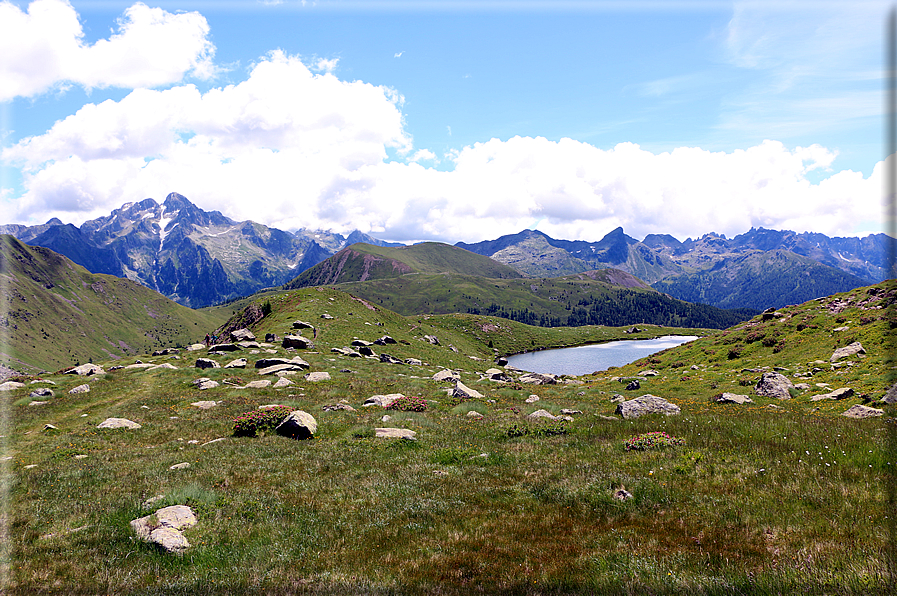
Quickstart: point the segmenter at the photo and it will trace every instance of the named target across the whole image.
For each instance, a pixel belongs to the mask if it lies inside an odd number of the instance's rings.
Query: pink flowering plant
[[[642,451],[650,449],[662,448],[668,446],[684,445],[686,441],[682,438],[678,438],[669,435],[665,432],[655,431],[639,435],[633,436],[625,441],[624,445],[625,451],[634,451],[632,450]]]
[[[427,410],[427,402],[423,397],[415,396],[405,396],[398,398],[385,408],[389,410],[404,411],[422,412]]]
[[[234,419],[234,435],[254,437],[261,433],[271,432],[294,410],[290,406],[277,406],[262,410],[254,410],[241,414]]]

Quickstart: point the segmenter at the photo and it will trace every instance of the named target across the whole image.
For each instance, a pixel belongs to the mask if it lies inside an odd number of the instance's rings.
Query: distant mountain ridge
[[[617,228],[597,242],[570,241],[554,239],[541,232],[530,230],[474,244],[459,243],[455,245],[503,262],[531,276],[560,276],[594,269],[613,268],[625,271],[649,283],[652,287],[679,299],[726,308],[750,308],[762,310],[770,306],[784,306],[882,281],[888,277],[888,243],[894,241],[884,234],[871,235],[864,238],[830,238],[822,234],[770,230],[755,228],[732,239],[713,233],[681,242],[669,234],[650,234],[641,243]]]
[[[107,216],[88,221],[78,227],[54,219],[38,226],[0,225],[0,233],[7,233],[30,245],[49,248],[69,258],[94,273],[102,273],[132,279],[184,305],[196,308],[214,304],[251,294],[263,288],[282,285],[350,243],[359,241],[384,245],[389,244],[357,231],[346,237],[328,232],[303,230],[291,233],[250,221],[237,222],[216,211],[204,211],[178,193],[170,193],[161,205],[151,198],[135,203],[127,203]]]

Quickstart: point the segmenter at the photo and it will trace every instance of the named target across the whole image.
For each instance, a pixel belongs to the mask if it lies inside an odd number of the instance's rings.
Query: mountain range
[[[216,211],[204,211],[179,194],[171,192],[161,205],[151,198],[123,205],[108,216],[90,220],[78,227],[55,218],[40,226],[0,225],[0,233],[9,234],[30,245],[51,248],[92,272],[109,274],[134,280],[184,305],[195,308],[221,303],[270,287],[288,284],[294,287],[372,280],[410,272],[433,274],[454,269],[456,256],[445,263],[411,264],[406,272],[397,263],[407,261],[415,251],[403,251],[399,260],[367,250],[344,253],[345,248],[359,243],[379,247],[402,247],[357,231],[345,236],[328,231],[301,229],[291,233],[250,221],[237,222]],[[533,229],[474,244],[459,242],[454,247],[491,259],[492,265],[485,261],[466,274],[492,278],[524,277],[551,278],[611,268],[626,272],[674,298],[725,308],[762,309],[794,304],[888,279],[888,246],[894,240],[882,233],[859,238],[833,238],[820,234],[754,228],[731,239],[715,233],[681,241],[668,234],[652,234],[639,241],[617,228],[596,242],[559,240]],[[324,262],[313,274],[305,272]],[[453,253],[439,251],[440,258]]]

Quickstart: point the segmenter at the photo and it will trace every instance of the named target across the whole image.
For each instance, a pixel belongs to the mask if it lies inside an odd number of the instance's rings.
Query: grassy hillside
[[[533,325],[550,326],[608,325],[617,326],[647,323],[669,326],[723,328],[745,319],[753,313],[721,310],[710,306],[691,304],[670,298],[647,287],[639,280],[621,271],[613,269],[547,279],[496,279],[452,274],[430,275],[408,275],[392,278],[340,284],[336,287],[405,315],[430,313],[441,314],[457,312],[500,316]]]
[[[0,362],[20,371],[54,370],[91,360],[96,361],[125,357],[167,346],[184,345],[200,340],[220,323],[220,318],[186,308],[135,282],[107,275],[95,275],[49,249],[27,246],[11,236],[0,236],[0,329],[4,341],[0,349]]]
[[[120,369],[88,379],[49,374],[54,397],[30,398],[31,386],[2,393],[8,500],[5,518],[10,558],[3,591],[8,594],[471,594],[893,594],[893,505],[889,483],[897,457],[889,438],[897,408],[877,405],[891,381],[890,313],[897,295],[897,285],[889,283],[782,310],[779,317],[759,317],[616,370],[573,378],[551,385],[527,385],[509,368],[510,383],[485,378],[493,353],[526,336],[532,341],[564,343],[564,334],[582,334],[578,339],[624,337],[623,329],[542,329],[475,315],[403,316],[327,287],[266,296],[255,304],[272,308],[252,329],[258,335],[287,332],[295,319],[314,323],[313,349],[290,352],[273,343],[222,356],[199,352],[141,360],[174,365],[176,369]],[[233,436],[234,418],[265,404],[282,404],[311,413],[319,424],[313,440],[297,441],[269,433],[254,437]],[[190,505],[199,521],[184,533],[191,545],[181,557],[136,539],[128,522],[174,504]],[[261,377],[252,365],[261,357],[298,355],[331,379],[314,383],[294,374],[288,387],[245,387]],[[628,399],[647,393],[664,397],[681,408],[680,414],[623,420],[615,414],[617,393]],[[761,396],[752,390],[764,367],[778,367],[794,381],[809,384],[786,401]],[[371,341],[386,333],[398,343],[372,347],[401,359],[419,358],[421,365],[395,364],[332,353],[356,338]],[[423,412],[361,407],[367,397],[395,393],[425,398]],[[482,398],[453,398],[432,376],[449,366]],[[626,450],[627,441],[650,432],[665,432],[684,443],[655,449]],[[886,411],[880,418],[853,421],[838,414],[864,400]],[[249,361],[246,369],[196,369],[197,355],[224,363],[241,356]],[[526,415],[538,411],[578,410],[571,421],[533,422]],[[125,417],[143,425],[135,430],[97,430],[106,417]],[[834,348],[861,341],[867,353],[829,363]],[[739,406],[709,401],[722,390],[748,394],[754,401]],[[379,426],[416,431],[415,441],[375,438]],[[812,395],[850,386],[856,395],[837,401],[811,401]],[[659,375],[641,377],[641,390],[627,390],[620,379],[653,367]],[[191,382],[201,376],[217,380],[220,386],[201,391]],[[87,381],[91,392],[71,396],[68,390]],[[202,400],[216,403],[206,410],[193,405]],[[354,410],[331,410],[340,401]],[[105,364],[129,364],[133,356]],[[623,488],[632,498],[615,498]]]
[[[288,289],[351,282],[359,282],[399,277],[410,273],[439,274],[445,273],[478,276],[489,278],[518,278],[522,275],[512,268],[480,255],[445,244],[428,242],[406,247],[379,247],[361,243],[345,248],[335,255],[304,272],[284,287]]]

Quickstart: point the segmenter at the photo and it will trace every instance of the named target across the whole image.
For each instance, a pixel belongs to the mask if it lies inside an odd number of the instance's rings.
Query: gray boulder
[[[230,332],[230,337],[233,342],[250,341],[255,341],[256,339],[255,335],[247,328],[244,328],[236,330]]]
[[[231,343],[223,343],[210,346],[208,350],[210,352],[233,352],[241,350],[241,347],[235,344]]]
[[[220,364],[214,360],[206,358],[198,358],[195,363],[195,368],[203,369],[216,368],[220,368]]]
[[[625,389],[631,391],[640,389],[640,382],[638,379],[634,379],[629,381]]]
[[[736,404],[753,403],[749,396],[725,392],[711,399],[717,403],[731,403]]]
[[[308,369],[309,365],[305,360],[298,356],[296,356],[290,359],[282,358],[261,358],[255,362],[254,367],[260,369],[265,369],[273,366],[282,365],[287,365],[295,369]]]
[[[432,335],[425,335],[422,339],[433,345],[440,345],[439,341],[437,337]]]
[[[276,427],[275,431],[280,435],[299,440],[308,439],[313,437],[317,429],[317,425],[316,421],[312,415],[301,410],[296,410],[289,415]]]
[[[849,418],[862,419],[880,416],[884,414],[884,410],[858,404],[853,406],[841,414],[841,415]]]
[[[219,386],[218,382],[205,377],[194,380],[193,383],[199,390],[206,390],[214,388]]]
[[[897,403],[897,383],[895,383],[886,393],[882,399],[883,403],[892,404]]]
[[[444,369],[434,374],[432,378],[437,381],[455,381],[460,380],[460,376],[458,373],[448,369]]]
[[[397,344],[396,340],[391,337],[387,335],[382,336],[384,337],[379,338],[372,343],[383,346],[384,345],[393,344]]]
[[[794,388],[793,384],[787,377],[775,372],[764,372],[755,387],[755,392],[760,396],[782,399],[790,399],[791,395],[789,389]]]
[[[518,380],[523,383],[540,385],[549,384],[557,384],[557,379],[556,375],[535,373],[528,373],[523,375]]]
[[[561,419],[553,415],[546,410],[540,409],[528,415],[527,418],[534,420],[544,419],[549,420],[556,420]]]
[[[72,368],[66,371],[65,374],[75,374],[81,376],[89,376],[99,374],[106,374],[103,368],[97,365],[90,363],[86,364],[83,364]]]
[[[300,330],[303,329],[314,329],[313,325],[307,322],[297,320],[292,323],[292,328]]]
[[[128,419],[120,418],[108,418],[97,426],[98,429],[116,429],[120,428],[137,429],[141,428],[141,425]]]
[[[0,391],[8,391],[20,389],[25,387],[25,384],[23,383],[12,381],[6,381],[0,385]]]
[[[864,354],[866,353],[860,342],[853,342],[847,346],[836,349],[830,358],[830,362],[835,362],[838,360],[857,354]]]
[[[53,397],[54,393],[51,389],[47,388],[38,388],[30,392],[29,397],[37,398],[40,397]]]
[[[670,402],[663,398],[656,396],[647,394],[640,397],[618,403],[615,413],[625,419],[633,419],[647,414],[658,413],[662,413],[666,415],[676,415],[680,413],[680,407]]]
[[[373,350],[373,349],[368,346],[360,346],[357,352],[363,356],[371,356],[375,357],[377,356]]]
[[[306,374],[304,378],[309,382],[318,382],[327,381],[331,380],[331,376],[328,372],[321,371],[317,372],[313,372]]]
[[[408,358],[403,362],[407,365],[412,366],[422,366],[423,364],[421,360],[414,358]]]
[[[814,402],[826,400],[838,400],[851,397],[855,394],[854,389],[845,387],[846,388],[841,388],[828,393],[814,396],[810,400]]]
[[[248,363],[246,358],[239,358],[230,362],[224,366],[225,369],[242,368],[246,368]]]
[[[78,386],[77,386],[72,389],[67,393],[71,394],[77,394],[88,393],[90,390],[90,384],[83,384]]]
[[[304,349],[309,349],[312,345],[311,340],[300,335],[289,335],[284,337],[281,344],[283,348]]]
[[[404,395],[400,393],[394,393],[396,394],[378,395],[374,395],[366,399],[361,407],[381,406],[385,408],[392,404],[397,399],[404,397]]]
[[[416,440],[416,432],[408,429],[390,428],[375,428],[375,437],[380,438],[393,438],[409,440]]]
[[[452,391],[452,397],[466,400],[467,399],[481,399],[485,397],[475,390],[468,387],[459,381],[457,381],[453,390]]]
[[[385,353],[380,353],[379,358],[381,363],[398,364],[404,364],[403,361],[396,358],[390,355]]]
[[[160,509],[150,515],[130,521],[130,525],[140,539],[155,543],[169,552],[180,553],[190,547],[189,543],[181,531],[197,525],[197,520],[191,508],[183,505],[176,505]]]

